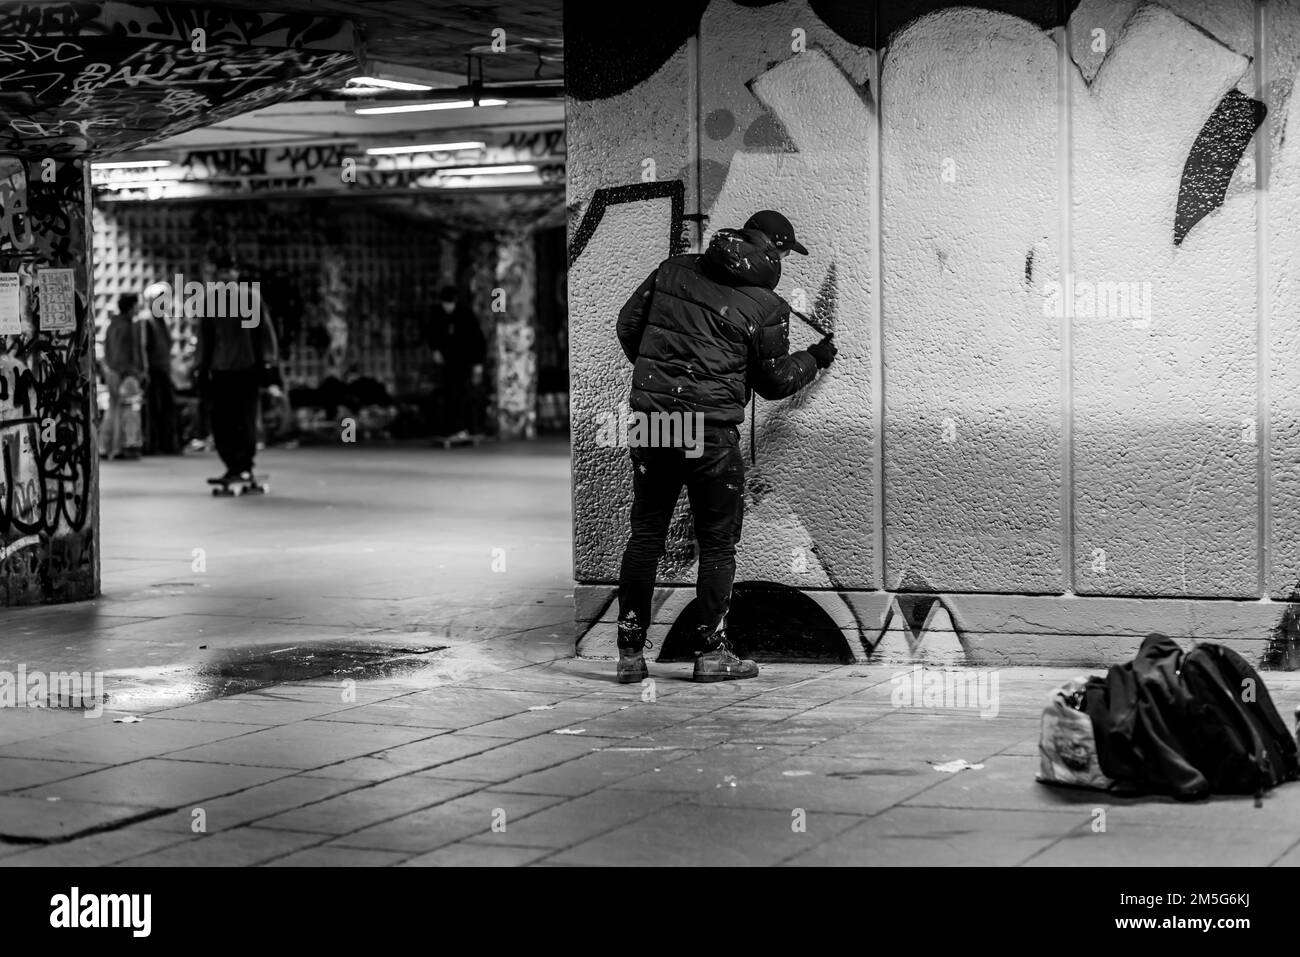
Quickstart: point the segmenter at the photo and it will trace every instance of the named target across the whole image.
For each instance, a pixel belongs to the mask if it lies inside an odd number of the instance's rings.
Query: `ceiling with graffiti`
[[[253,109],[257,105],[288,98],[356,67],[357,33],[348,20],[299,14],[235,13],[204,7],[151,7],[122,4],[58,3],[12,6],[0,11],[0,82],[0,133],[9,152],[110,153]]]
[[[464,82],[467,56],[485,58],[485,79],[489,81],[518,82],[563,76],[563,48],[560,0],[532,0],[528,2],[501,2],[497,0],[457,0],[450,2],[427,0],[276,0],[271,4],[276,10],[299,15],[345,18],[359,25],[364,37],[368,65],[403,67],[440,75],[451,82]],[[269,5],[258,0],[223,0],[222,5],[232,10],[263,11]],[[491,31],[500,28],[508,38],[504,48],[491,47]],[[173,6],[208,7],[204,0],[170,0]]]

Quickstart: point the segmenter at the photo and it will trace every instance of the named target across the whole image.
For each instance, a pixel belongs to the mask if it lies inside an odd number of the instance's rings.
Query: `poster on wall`
[[[74,270],[69,268],[44,269],[39,272],[39,300],[40,328],[45,331],[60,332],[70,332],[75,330],[75,297]]]
[[[18,273],[0,273],[0,336],[7,335],[22,335],[21,306],[19,278]]]

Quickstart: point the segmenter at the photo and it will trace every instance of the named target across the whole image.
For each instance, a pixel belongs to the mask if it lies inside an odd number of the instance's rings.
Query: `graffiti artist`
[[[619,314],[617,333],[622,349],[634,366],[629,405],[635,412],[703,414],[703,454],[689,459],[682,448],[630,447],[634,493],[630,533],[620,573],[617,678],[624,683],[640,681],[649,675],[644,658],[655,577],[678,496],[685,485],[693,516],[699,554],[696,600],[700,615],[693,680],[706,682],[756,677],[758,665],[735,655],[727,639],[726,623],[735,571],[735,548],[741,534],[745,475],[738,430],[752,391],[769,401],[789,397],[810,383],[834,360],[837,351],[829,335],[804,351],[789,353],[789,306],[774,290],[780,280],[782,259],[792,251],[807,255],[787,217],[769,209],[752,215],[743,229],[720,229],[704,253],[675,256],[663,261],[631,296]]]

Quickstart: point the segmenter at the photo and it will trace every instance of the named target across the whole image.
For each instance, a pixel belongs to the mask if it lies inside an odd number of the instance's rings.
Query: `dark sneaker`
[[[616,668],[617,682],[622,683],[639,683],[648,677],[648,669],[642,652],[619,648],[619,660]]]
[[[643,653],[645,649],[652,647],[652,643],[645,637],[645,630],[639,626],[634,616],[618,622],[618,636],[617,641],[619,658],[616,670],[618,683],[636,683],[648,678],[648,670]]]
[[[694,669],[693,680],[697,682],[712,682],[743,679],[756,677],[760,670],[753,660],[741,659],[731,650],[724,631],[719,631],[703,641],[706,650],[697,653]]]

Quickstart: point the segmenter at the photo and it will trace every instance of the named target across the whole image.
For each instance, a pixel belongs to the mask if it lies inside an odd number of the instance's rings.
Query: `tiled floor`
[[[427,690],[418,675],[365,683],[357,702],[321,717],[296,709],[283,690],[338,696],[342,689],[323,681],[226,699],[222,707],[239,708],[243,698],[260,716],[256,725],[218,721],[207,702],[148,714],[138,724],[103,723],[9,743],[23,774],[5,776],[0,815],[3,834],[49,843],[0,845],[0,864],[312,864],[338,866],[489,864],[791,864],[1263,864],[1300,862],[1300,784],[1277,789],[1258,810],[1249,798],[1183,804],[1053,789],[1035,783],[1035,700],[1066,673],[1012,668],[1000,673],[1005,700],[999,717],[883,709],[877,699],[891,669],[773,665],[721,704],[715,686],[689,686],[663,702],[642,700],[639,687],[613,684],[608,663],[567,660],[536,664],[495,677],[492,690],[449,684]],[[833,696],[834,708],[792,705],[789,688],[795,683]],[[457,728],[374,722],[379,707],[398,717],[456,718]],[[793,740],[771,730],[801,720],[819,731],[815,737]],[[979,768],[947,774],[934,765],[960,756]],[[1275,690],[1284,701],[1296,697],[1300,685],[1276,675]],[[537,673],[552,679],[548,692],[522,687]],[[97,745],[99,763],[81,762],[89,735]]]
[[[560,451],[488,452],[482,461],[415,450],[369,451],[326,469],[307,450],[271,456],[277,491],[265,501],[210,500],[196,482],[212,463],[190,459],[105,467],[105,599],[89,605],[6,612],[0,667],[108,669],[110,704],[97,719],[60,709],[0,710],[0,865],[291,865],[354,866],[681,864],[818,865],[1300,864],[1300,784],[1279,788],[1257,810],[1249,798],[1187,804],[1052,789],[1036,783],[1038,719],[1044,695],[1075,671],[1001,669],[997,715],[891,707],[891,666],[766,665],[758,679],[720,686],[689,683],[689,665],[650,665],[660,694],[613,683],[611,662],[573,660],[566,508],[543,508],[533,496],[567,498],[567,460]],[[359,640],[445,647],[408,667],[355,680],[319,675],[215,697],[214,663],[251,652],[299,656]],[[1267,681],[1285,715],[1300,701],[1300,681],[1271,673]],[[493,546],[517,556],[504,576],[488,569]],[[948,774],[935,766],[956,758],[979,767]],[[192,571],[192,548],[205,548],[207,571]],[[382,475],[382,495],[366,483]]]

